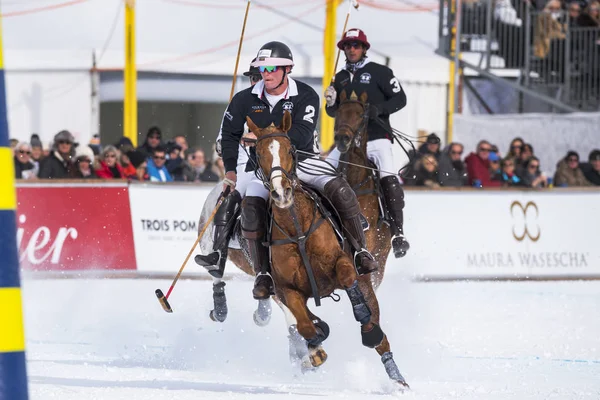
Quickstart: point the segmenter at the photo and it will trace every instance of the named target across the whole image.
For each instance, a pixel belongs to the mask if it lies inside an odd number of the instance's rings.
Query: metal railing
[[[459,50],[464,54],[478,55],[475,60],[471,57],[464,65],[499,75],[502,70],[512,70],[523,88],[531,89],[543,96],[557,100],[577,110],[590,111],[600,110],[600,27],[581,27],[576,19],[565,11],[553,12],[535,9],[528,0],[508,1],[488,0],[440,0],[439,44],[438,53],[450,58],[451,27],[458,26]],[[450,11],[450,1],[458,5],[454,16]]]

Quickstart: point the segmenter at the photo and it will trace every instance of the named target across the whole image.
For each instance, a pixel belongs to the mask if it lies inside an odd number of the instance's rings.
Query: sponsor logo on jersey
[[[364,73],[360,75],[360,83],[369,84],[371,79],[371,75],[368,73]]]
[[[257,113],[262,112],[266,109],[266,106],[264,105],[253,105],[252,108],[253,112]]]
[[[293,109],[293,103],[289,101],[286,102],[282,105],[284,111],[287,111],[291,113]]]

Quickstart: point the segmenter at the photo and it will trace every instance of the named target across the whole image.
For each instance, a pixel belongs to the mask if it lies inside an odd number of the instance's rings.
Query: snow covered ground
[[[358,324],[354,319],[345,294],[339,304],[327,299],[321,309],[311,308],[331,326],[331,335],[323,345],[330,357],[318,372],[303,374],[291,367],[288,356],[287,330],[281,310],[274,304],[272,322],[262,329],[253,323],[252,314],[256,304],[251,298],[251,281],[242,278],[227,282],[229,317],[223,324],[212,322],[208,316],[212,301],[211,281],[179,281],[170,301],[175,313],[166,314],[153,294],[156,288],[168,289],[170,281],[146,280],[23,280],[28,369],[31,399],[92,400],[157,399],[373,399],[386,398],[425,399],[600,399],[600,282],[497,282],[412,283],[399,276],[389,276],[379,290],[383,328],[390,339],[396,362],[413,390],[403,394],[395,393],[376,352],[361,345]]]

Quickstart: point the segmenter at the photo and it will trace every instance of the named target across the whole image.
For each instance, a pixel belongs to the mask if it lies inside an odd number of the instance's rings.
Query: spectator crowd
[[[55,135],[51,148],[45,150],[37,134],[31,136],[30,142],[11,141],[14,155],[15,177],[21,179],[120,179],[160,182],[217,182],[224,178],[224,169],[222,160],[213,149],[212,161],[207,160],[202,149],[188,147],[187,139],[182,134],[165,143],[159,127],[151,127],[148,131],[144,143],[135,149],[130,140],[124,137],[113,145],[101,146],[98,138],[94,137],[88,145],[76,143],[72,134],[65,129]],[[497,146],[485,140],[480,141],[475,150],[466,155],[463,144],[454,142],[441,149],[440,138],[432,132],[423,144],[409,154],[411,162],[400,174],[405,185],[431,188],[468,186],[481,188],[500,187],[534,188],[600,186],[600,149],[591,150],[586,160],[582,160],[576,151],[568,151],[562,159],[557,161],[554,176],[545,176],[542,171],[539,158],[535,154],[533,145],[518,137],[512,140],[507,154],[501,154]]]
[[[469,186],[481,188],[500,187],[511,187],[534,188],[600,186],[600,149],[595,149],[590,152],[586,162],[580,159],[580,155],[574,151],[568,151],[562,159],[558,160],[554,176],[545,176],[541,171],[540,159],[535,156],[533,145],[518,137],[512,140],[507,154],[501,154],[497,146],[485,140],[480,141],[474,151],[464,157],[464,146],[460,143],[451,143],[441,150],[439,136],[432,132],[427,138],[426,142],[415,151],[410,152],[411,165],[401,174],[406,185],[423,186],[431,188],[446,187],[460,187]]]
[[[160,128],[154,126],[148,130],[144,143],[135,149],[130,139],[123,137],[113,145],[102,146],[96,135],[88,145],[76,143],[74,136],[68,130],[63,130],[56,134],[50,148],[44,149],[38,135],[33,134],[29,142],[22,142],[12,139],[11,146],[13,150],[15,175],[17,179],[122,179],[141,181],[168,182],[174,181],[185,182],[218,182],[224,175],[222,160],[214,153],[214,162],[207,161],[203,149],[188,147],[187,139],[183,136],[176,136],[172,141],[164,142]]]

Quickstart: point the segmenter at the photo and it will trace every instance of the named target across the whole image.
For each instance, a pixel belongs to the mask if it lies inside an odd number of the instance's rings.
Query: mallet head
[[[167,299],[164,295],[161,289],[156,289],[155,293],[162,307],[166,312],[170,313],[174,312],[173,311]]]

